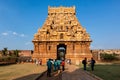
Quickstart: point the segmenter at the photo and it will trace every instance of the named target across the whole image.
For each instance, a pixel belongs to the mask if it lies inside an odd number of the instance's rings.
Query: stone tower
[[[82,59],[86,57],[90,59],[92,56],[91,52],[90,51],[90,43],[93,41],[90,38],[89,34],[87,33],[85,28],[82,27],[78,20],[76,16],[75,8],[74,6],[72,7],[50,7],[49,5],[48,10],[48,16],[42,27],[38,29],[38,31],[34,36],[33,42],[34,46],[34,51],[32,57],[34,59],[41,59],[43,63],[46,63],[46,60],[50,58],[55,59],[70,59],[72,63],[79,64],[79,63]]]

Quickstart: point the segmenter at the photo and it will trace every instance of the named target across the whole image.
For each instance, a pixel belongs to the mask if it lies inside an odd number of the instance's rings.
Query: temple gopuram
[[[37,33],[34,35],[34,39],[32,41],[34,45],[34,51],[32,57],[34,59],[41,59],[44,65],[49,58],[53,59],[66,60],[71,60],[71,62],[75,64],[79,64],[81,60],[83,60],[85,57],[89,59],[93,56],[92,55],[90,51],[90,43],[93,41],[90,39],[90,35],[86,32],[86,29],[82,27],[82,26],[78,20],[76,16],[76,14],[75,7],[62,7],[64,6],[56,7],[52,7],[48,6],[48,14],[47,18],[42,27],[39,28]]]

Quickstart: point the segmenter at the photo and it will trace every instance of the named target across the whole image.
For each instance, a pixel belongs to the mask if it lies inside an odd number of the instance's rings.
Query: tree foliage
[[[6,48],[5,48],[1,51],[2,57],[0,57],[0,62],[7,62],[5,63],[16,62],[18,60],[19,54],[20,51],[16,49],[16,50],[7,51],[9,50]]]
[[[115,53],[111,54],[105,53],[101,53],[100,55],[101,59],[107,61],[111,61],[117,59],[116,54]]]
[[[2,50],[2,56],[7,56],[8,50],[9,49],[5,48]]]
[[[19,57],[19,53],[20,51],[16,49],[15,51],[14,49],[14,53],[13,53],[15,57]]]

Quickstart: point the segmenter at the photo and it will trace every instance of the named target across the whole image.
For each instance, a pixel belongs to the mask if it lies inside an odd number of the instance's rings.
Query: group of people
[[[91,70],[93,71],[94,70],[94,66],[96,62],[92,57],[90,61],[89,60],[88,62],[90,62]],[[86,69],[86,65],[87,67],[87,59],[86,57],[83,61],[82,59],[82,63],[83,65],[85,71]]]
[[[56,60],[58,59],[52,60],[54,59],[48,59],[47,64],[47,76],[50,77],[51,77],[51,72],[53,71],[57,71],[57,73],[60,73],[62,67],[62,71],[66,70],[65,69],[65,61],[63,60]],[[94,59],[92,57],[90,61],[87,62],[87,58],[84,58],[84,60],[82,60],[82,65],[83,63],[84,70],[86,70],[87,64],[89,62],[90,62],[92,72],[94,69],[94,67],[95,63],[96,63]],[[71,64],[71,61],[67,61],[67,62]]]
[[[47,61],[47,76],[50,77],[51,77],[51,72],[54,71],[58,71],[59,74],[61,69],[60,68],[62,65],[62,71],[66,70],[65,69],[65,61],[64,60],[60,60],[54,59],[56,60],[50,59]]]
[[[34,60],[34,61],[37,66],[39,65],[42,65],[42,60],[41,59],[38,59]]]

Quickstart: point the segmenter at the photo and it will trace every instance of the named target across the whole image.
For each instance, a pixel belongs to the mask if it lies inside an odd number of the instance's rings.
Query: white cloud
[[[18,33],[14,32],[11,33],[14,35],[18,35]]]
[[[10,35],[13,36],[11,35],[18,37],[25,37],[26,35],[22,33],[23,34],[18,33],[14,31],[6,31],[8,32],[4,32],[0,35],[5,36]]]
[[[7,36],[8,34],[9,33],[5,32],[1,34],[4,36]]]
[[[21,37],[25,37],[25,34],[20,34]]]

